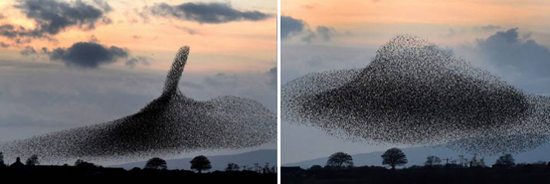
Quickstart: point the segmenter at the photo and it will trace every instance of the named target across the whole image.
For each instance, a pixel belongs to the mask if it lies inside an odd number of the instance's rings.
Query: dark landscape
[[[324,166],[318,165],[314,165],[309,168],[304,168],[297,166],[286,166],[281,168],[281,183],[290,184],[329,183],[375,183],[410,184],[420,183],[431,184],[449,183],[453,184],[466,183],[482,183],[487,184],[496,183],[500,184],[531,183],[550,183],[550,162],[541,161],[533,163],[515,163],[514,157],[510,154],[505,154],[499,157],[495,163],[486,163],[484,159],[474,156],[470,158],[461,157],[454,159],[440,158],[436,156],[426,156],[425,162],[421,165],[413,165],[409,167],[397,168],[399,166],[408,163],[406,156],[402,151],[400,156],[393,155],[387,156],[391,149],[382,154],[378,159],[384,165],[388,165],[388,167],[380,166],[354,166],[352,156],[339,152],[330,156]]]
[[[29,158],[24,162],[18,157],[16,161],[10,164],[4,162],[0,152],[0,177],[7,179],[15,179],[49,181],[56,181],[62,178],[64,180],[75,180],[90,179],[93,181],[105,181],[122,180],[131,182],[136,181],[179,181],[209,183],[231,182],[248,183],[273,183],[277,181],[276,167],[268,164],[256,164],[252,166],[240,166],[234,163],[228,163],[223,171],[216,170],[211,172],[205,172],[211,170],[212,166],[207,157],[201,155],[194,158],[190,161],[191,168],[169,170],[166,161],[160,158],[156,157],[150,159],[141,167],[135,167],[129,170],[119,167],[105,167],[84,161],[79,159],[72,165],[67,164],[61,165],[40,165],[39,157],[35,155]]]

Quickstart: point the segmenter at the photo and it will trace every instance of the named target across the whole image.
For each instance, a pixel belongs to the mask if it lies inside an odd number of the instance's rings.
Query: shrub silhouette
[[[208,170],[212,168],[211,164],[207,157],[203,156],[204,155],[200,155],[194,158],[190,161],[191,165],[191,169],[197,170],[200,173],[202,173],[203,170]]]
[[[156,157],[149,159],[146,164],[144,168],[147,169],[165,170],[167,169],[167,166],[166,161],[160,158]]]
[[[310,167],[309,170],[319,170],[323,169],[322,166],[318,165],[314,165]]]
[[[40,163],[38,157],[39,156],[35,154],[33,155],[29,158],[26,161],[26,165],[28,166],[32,166],[39,165]]]
[[[84,168],[93,168],[98,167],[95,164],[87,162],[81,159],[77,159],[79,160],[75,161],[75,167]]]

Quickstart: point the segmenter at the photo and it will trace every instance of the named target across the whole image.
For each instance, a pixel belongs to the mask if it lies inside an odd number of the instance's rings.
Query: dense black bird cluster
[[[42,161],[59,162],[78,158],[89,160],[128,160],[136,157],[141,158],[201,150],[222,149],[234,149],[255,146],[276,141],[276,114],[272,112],[256,101],[232,96],[224,96],[205,101],[199,101],[186,97],[178,89],[178,84],[188,57],[189,47],[182,47],[179,51],[167,78],[162,95],[135,114],[119,119],[110,122],[37,136],[32,138],[0,144],[0,150],[7,156],[12,157],[19,156],[24,157],[39,153]]]
[[[525,93],[502,80],[479,68],[474,67],[464,60],[454,57],[452,53],[417,37],[406,35],[402,35],[393,38],[379,49],[374,59],[367,67],[362,69],[334,71],[309,74],[289,82],[282,89],[282,111],[284,119],[320,128],[333,135],[354,140],[366,140],[378,143],[391,143],[415,145],[434,145],[448,143],[449,147],[476,153],[495,153],[523,151],[533,148],[547,141],[550,130],[550,98]]]

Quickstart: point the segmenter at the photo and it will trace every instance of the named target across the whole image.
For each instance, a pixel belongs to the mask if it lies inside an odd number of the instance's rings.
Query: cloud
[[[38,54],[36,50],[32,47],[30,46],[26,46],[21,52],[20,50],[20,54],[24,56],[29,56],[36,55]]]
[[[330,41],[334,36],[338,34],[338,33],[334,28],[322,25],[316,27],[315,31],[311,30],[305,21],[288,16],[281,16],[281,40],[287,40],[293,37],[299,37],[303,41],[309,43],[313,42],[314,40],[318,38],[323,41]]]
[[[264,13],[257,11],[242,11],[234,9],[229,3],[190,3],[192,2],[179,5],[174,5],[174,6],[164,3],[155,4],[151,9],[150,7],[150,13],[157,16],[167,17],[171,17],[193,21],[201,23],[214,24],[218,24],[231,22],[236,21],[259,21],[267,19],[274,16],[273,15]]]
[[[493,32],[502,29],[502,27],[498,25],[488,24],[487,25],[479,26],[467,27],[453,28],[449,28],[448,32],[445,36],[451,37],[456,36],[468,34],[475,34]]]
[[[189,27],[178,26],[176,25],[175,27],[189,34],[193,35],[198,34],[198,31],[194,30],[196,29],[187,28]]]
[[[50,52],[46,51],[49,56],[50,60],[59,61],[63,62],[66,65],[71,67],[86,68],[97,68],[101,65],[113,63],[119,59],[128,57],[129,53],[126,49],[120,48],[115,46],[107,47],[97,43],[91,42],[79,42],[74,44],[68,48],[57,48]]]
[[[497,29],[501,29],[501,26],[489,24],[490,25],[481,26],[480,29],[484,31],[492,31]]]
[[[336,33],[335,29],[330,27],[324,26],[319,26],[316,28],[316,32],[320,35],[322,39],[326,41],[330,41],[331,39]]]
[[[297,34],[303,31],[306,26],[304,21],[300,19],[296,19],[292,17],[288,16],[281,16],[281,39],[284,40],[288,38],[292,35],[295,34]]]
[[[75,26],[85,30],[94,29],[97,23],[99,22],[107,24],[111,22],[110,18],[105,17],[105,14],[113,10],[107,3],[100,0],[95,0],[94,3],[100,7],[98,7],[88,4],[80,0],[78,0],[71,2],[64,2],[53,0],[20,0],[14,7],[22,11],[22,12],[26,17],[35,21],[35,28],[31,29],[27,29],[21,26],[17,26],[9,24],[0,25],[0,35],[13,39],[24,37],[37,38],[49,38],[70,27],[74,27]]]
[[[149,65],[152,60],[151,58],[143,56],[138,56],[136,57],[135,57],[128,59],[125,63],[126,66],[135,67],[136,65],[140,65],[149,66]]]
[[[550,53],[549,49],[533,40],[525,40],[520,38],[518,32],[518,28],[514,28],[506,31],[501,31],[485,39],[480,39],[476,41],[478,52],[483,57],[491,64],[509,72],[512,71],[521,73],[522,76],[539,77],[550,77],[550,72],[548,72],[548,68],[550,68]]]

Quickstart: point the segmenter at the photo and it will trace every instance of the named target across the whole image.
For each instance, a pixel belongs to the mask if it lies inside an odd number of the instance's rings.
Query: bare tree
[[[392,170],[397,166],[403,165],[407,163],[408,161],[406,157],[406,156],[401,149],[397,148],[392,148],[390,149],[389,149],[381,156],[383,160],[382,164],[391,166]]]
[[[331,167],[335,167],[341,169],[339,168],[346,167],[351,167],[354,165],[352,156],[346,153],[342,152],[339,152],[332,154],[327,161],[326,166]]]

